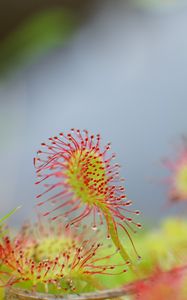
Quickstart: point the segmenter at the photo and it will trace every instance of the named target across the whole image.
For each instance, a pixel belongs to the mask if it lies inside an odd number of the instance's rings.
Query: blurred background
[[[1,145],[0,149],[1,161],[0,183],[1,215],[21,204],[23,208],[13,216],[14,223],[18,224],[27,218],[34,215],[35,196],[37,193],[33,163],[33,158],[41,143],[50,136],[73,127],[83,129],[85,128],[94,133],[102,133],[103,143],[111,141],[119,162],[122,166],[121,173],[126,179],[127,194],[134,202],[134,207],[142,211],[141,221],[155,223],[164,216],[180,213],[184,206],[165,208],[168,186],[160,182],[168,175],[161,162],[163,157],[174,155],[176,145],[182,135],[187,133],[187,37],[187,1],[177,0],[136,0],[99,0],[31,0],[0,0],[0,131]]]

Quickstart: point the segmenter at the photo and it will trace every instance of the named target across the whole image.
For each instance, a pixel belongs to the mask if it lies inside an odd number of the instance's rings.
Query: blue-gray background
[[[161,183],[162,179],[169,174],[161,165],[161,159],[167,155],[172,156],[175,151],[175,146],[180,140],[180,136],[187,133],[187,5],[167,6],[151,8],[127,5],[124,1],[103,1],[93,15],[62,48],[55,49],[46,55],[42,56],[32,63],[22,66],[1,80],[0,87],[1,106],[0,111],[1,127],[0,131],[1,139],[0,153],[1,157],[0,186],[1,215],[18,205],[23,204],[22,208],[14,217],[14,222],[21,223],[23,219],[33,215],[33,208],[37,191],[34,185],[35,177],[33,165],[33,158],[41,142],[61,131],[74,127],[82,129],[87,128],[90,132],[102,134],[103,142],[111,141],[113,149],[122,167],[121,173],[126,179],[127,194],[134,202],[134,207],[139,208],[143,213],[142,219],[156,221],[167,214],[179,213],[181,207],[167,209],[163,208],[167,195],[167,186]]]

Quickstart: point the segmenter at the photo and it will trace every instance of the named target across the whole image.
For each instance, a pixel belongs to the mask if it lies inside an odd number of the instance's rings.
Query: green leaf
[[[15,213],[17,210],[21,208],[21,206],[19,206],[15,208],[3,217],[0,219],[0,225],[2,225],[2,223]]]

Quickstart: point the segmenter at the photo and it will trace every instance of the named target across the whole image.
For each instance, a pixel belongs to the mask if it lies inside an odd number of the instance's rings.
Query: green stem
[[[119,252],[122,257],[125,261],[129,261],[131,264],[131,259],[130,259],[128,254],[122,244],[119,239],[115,222],[110,212],[108,210],[107,214],[107,216],[105,212],[105,216],[108,228],[108,231],[113,242],[117,249],[119,249]]]
[[[130,259],[128,254],[120,241],[118,236],[117,227],[111,212],[110,211],[105,205],[101,204],[100,203],[99,207],[103,213],[105,217],[108,228],[108,232],[113,242],[117,249],[119,249],[119,252],[123,259],[127,262],[127,261],[131,263],[131,259]]]

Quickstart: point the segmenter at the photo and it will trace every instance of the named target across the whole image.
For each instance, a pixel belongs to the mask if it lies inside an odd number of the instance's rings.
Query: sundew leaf
[[[0,219],[0,226],[2,226],[2,223],[5,221],[11,216],[19,209],[22,207],[20,206],[19,206],[15,208],[8,213]]]
[[[112,264],[110,259],[119,254],[115,248],[105,256],[109,246],[103,243],[98,243],[98,237],[99,233],[95,233],[88,238],[88,232],[89,228],[83,226],[83,228],[74,228],[70,230],[66,229],[62,222],[53,225],[46,223],[42,223],[40,219],[40,222],[32,227],[28,225],[23,227],[19,233],[13,238],[5,237],[1,244],[1,253],[3,269],[5,276],[4,282],[6,287],[13,285],[20,288],[29,290],[33,289],[38,292],[46,292],[52,294],[80,293],[103,289],[104,285],[99,283],[99,275],[114,275],[123,273],[126,266],[123,262],[116,265],[114,260]],[[21,278],[19,271],[21,269]]]
[[[44,191],[36,196],[41,201],[36,205],[40,206],[51,203],[53,206],[46,211],[43,216],[51,215],[51,220],[56,220],[64,216],[67,220],[66,228],[82,222],[88,217],[92,217],[91,225],[92,229],[96,231],[100,225],[106,224],[107,234],[107,238],[112,240],[121,255],[126,262],[131,262],[128,253],[120,240],[118,232],[122,229],[124,233],[128,238],[138,259],[140,258],[136,250],[129,231],[135,232],[137,228],[141,228],[141,224],[133,220],[133,216],[141,214],[138,210],[132,210],[128,208],[132,203],[127,197],[125,193],[125,187],[123,186],[124,178],[120,178],[119,168],[119,164],[112,161],[117,156],[113,153],[110,153],[111,145],[109,142],[104,148],[101,144],[101,138],[100,134],[95,135],[91,134],[86,130],[73,129],[68,133],[59,132],[58,136],[50,137],[47,143],[41,143],[42,149],[37,151],[37,155],[34,159],[34,163],[36,170],[37,179],[36,183],[37,185],[41,183],[44,187]],[[134,226],[134,230],[131,226]]]
[[[17,210],[21,208],[21,206],[19,206],[15,208],[8,213],[0,219],[0,238],[7,232],[5,231],[3,226],[5,221],[14,214]],[[0,287],[0,299],[4,299],[4,293],[5,291],[3,287]]]

